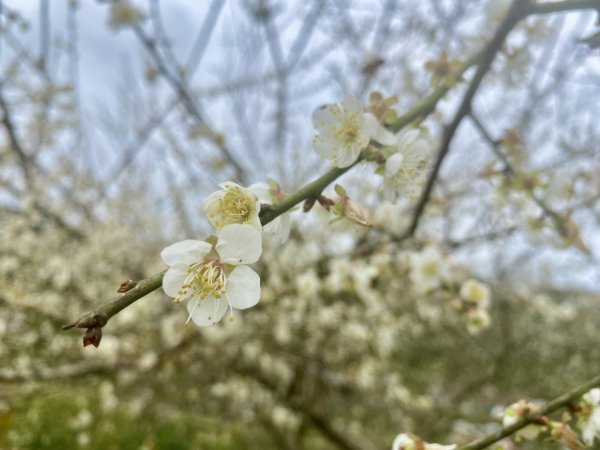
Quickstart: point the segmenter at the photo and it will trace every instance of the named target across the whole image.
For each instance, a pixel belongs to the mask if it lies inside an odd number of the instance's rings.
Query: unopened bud
[[[93,345],[97,348],[100,344],[102,337],[102,327],[93,327],[87,329],[83,337],[83,346],[85,347],[89,345]]]

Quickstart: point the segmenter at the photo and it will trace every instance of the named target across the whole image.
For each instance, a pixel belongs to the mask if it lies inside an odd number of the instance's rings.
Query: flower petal
[[[387,178],[394,177],[399,170],[402,166],[404,160],[404,156],[400,153],[395,153],[386,161],[385,168],[385,177]]]
[[[318,155],[325,159],[330,159],[334,157],[336,147],[340,147],[340,142],[331,137],[322,135],[318,135],[313,138],[312,144],[314,149]]]
[[[339,109],[334,105],[327,105],[316,108],[312,115],[312,121],[313,125],[316,130],[320,131],[325,128],[329,128],[336,124],[339,120]]]
[[[232,271],[227,280],[226,293],[232,306],[237,309],[245,309],[256,305],[259,301],[261,292],[259,275],[247,266],[238,266]]]
[[[262,238],[260,233],[256,228],[251,225],[245,224],[232,224],[226,226],[219,230],[218,235],[218,241],[216,248],[222,262],[235,265],[242,264],[250,264],[255,263],[259,259],[262,252]]]
[[[372,139],[383,145],[387,145],[391,146],[396,144],[398,142],[398,138],[392,133],[383,127],[379,122],[375,116],[370,113],[365,113],[363,116],[363,124],[365,131],[369,136]]]
[[[359,145],[354,145],[354,146],[346,148],[338,152],[337,158],[335,158],[334,163],[336,167],[343,168],[347,167],[353,164],[358,158],[363,148]]]
[[[271,187],[267,183],[263,182],[259,182],[251,185],[247,188],[252,193],[259,199],[260,203],[265,203],[269,204],[272,203],[271,194],[270,196]]]
[[[187,302],[187,309],[194,323],[199,326],[207,326],[212,325],[220,321],[225,314],[228,308],[227,302],[223,299],[218,300],[213,297],[209,297],[204,300],[200,300],[198,297],[194,297]]]
[[[211,250],[211,245],[204,241],[187,239],[171,245],[162,250],[161,255],[162,260],[168,265],[172,267],[177,265],[182,266],[187,266],[204,258]]]
[[[348,95],[342,100],[341,104],[343,109],[347,113],[362,112],[363,107],[361,102],[356,96],[352,95]]]
[[[402,150],[409,146],[413,144],[418,137],[420,132],[418,129],[413,129],[408,130],[399,132],[396,136],[397,140],[397,149]]]
[[[181,288],[188,274],[186,270],[175,268],[168,269],[163,278],[162,287],[165,293],[170,297],[176,298],[179,296],[178,292]]]

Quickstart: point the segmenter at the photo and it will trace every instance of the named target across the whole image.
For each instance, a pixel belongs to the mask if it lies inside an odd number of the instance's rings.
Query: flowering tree
[[[86,119],[79,55],[83,6],[70,1],[63,10],[67,46],[50,47],[52,9],[47,1],[40,1],[40,52],[27,50],[27,17],[9,5],[3,11],[3,40],[7,46],[0,91],[3,130],[0,233],[1,354],[9,363],[0,372],[0,388],[7,397],[0,409],[0,441],[10,448],[139,447],[225,448],[464,449],[551,445],[579,449],[600,439],[600,376],[597,371],[597,294],[590,280],[596,274],[598,204],[597,151],[597,72],[595,10],[600,10],[599,0],[489,2],[475,7],[469,2],[387,2],[366,7],[336,0],[282,5],[260,1],[233,6],[217,0],[200,8],[203,20],[186,59],[170,37],[165,5],[122,0],[92,6],[103,13],[115,35],[132,37],[144,54],[146,93],[125,75],[116,102],[96,112],[101,124]],[[59,326],[84,330],[82,350]],[[99,141],[100,128],[118,150],[112,155]],[[212,53],[208,45],[220,31],[224,44]],[[194,75],[196,70],[219,81],[214,87]],[[105,174],[93,161],[97,151],[109,169]],[[66,76],[59,68],[60,56],[70,62]]]

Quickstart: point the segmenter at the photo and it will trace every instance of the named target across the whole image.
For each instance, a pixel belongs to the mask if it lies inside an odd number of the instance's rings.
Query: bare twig
[[[529,2],[521,0],[513,0],[507,13],[494,35],[482,51],[477,70],[472,79],[451,123],[445,129],[440,147],[433,168],[417,205],[410,225],[404,237],[410,237],[415,233],[426,206],[429,201],[443,162],[450,149],[450,145],[463,118],[469,113],[471,105],[484,77],[488,72],[495,57],[507,35],[526,12]]]

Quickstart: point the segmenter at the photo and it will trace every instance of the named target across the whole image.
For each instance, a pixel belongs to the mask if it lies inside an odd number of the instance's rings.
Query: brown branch
[[[565,221],[562,215],[553,210],[543,199],[536,195],[532,186],[526,186],[525,191],[529,196],[538,206],[546,216],[550,218],[560,236],[567,241],[574,238],[569,226]],[[475,114],[472,111],[469,115],[476,128],[480,133],[486,142],[492,149],[494,153],[503,163],[505,172],[512,176],[516,176],[517,172],[508,159],[502,152],[500,141],[493,138]],[[584,242],[579,237],[572,242],[576,247],[589,256],[590,252]]]
[[[489,70],[506,37],[513,28],[528,10],[529,2],[521,0],[513,0],[507,13],[495,33],[482,52],[477,69],[457,110],[451,123],[445,128],[438,154],[431,173],[417,205],[410,225],[403,238],[411,237],[415,233],[426,206],[429,201],[443,162],[449,152],[451,143],[464,117],[469,113],[471,105],[484,77]]]
[[[159,72],[168,82],[176,92],[185,107],[194,119],[201,125],[207,125],[194,99],[190,93],[184,79],[171,71],[157,49],[154,42],[144,31],[138,23],[133,28],[133,30],[156,65]],[[236,176],[239,180],[244,181],[246,174],[244,168],[240,165],[227,146],[222,143],[214,142],[225,157],[234,168]]]

